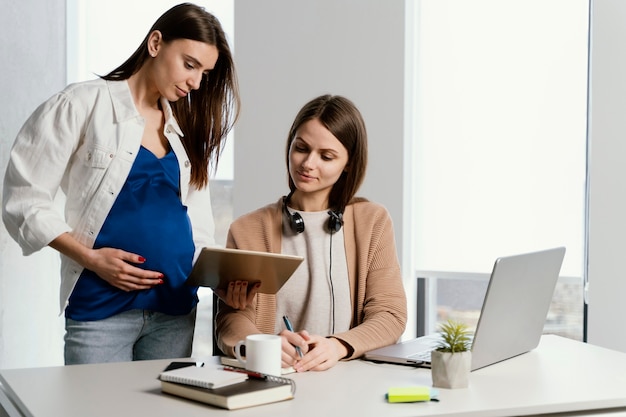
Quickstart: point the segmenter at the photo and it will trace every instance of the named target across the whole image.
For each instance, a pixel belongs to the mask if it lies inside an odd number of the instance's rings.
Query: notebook
[[[264,293],[275,294],[290,277],[304,259],[303,257],[275,253],[216,247],[205,247],[201,252],[187,280],[188,285],[201,286],[213,288],[226,288],[229,282],[235,281],[262,282],[258,292]]]
[[[159,374],[160,381],[172,382],[204,388],[215,389],[242,382],[248,379],[248,375],[241,373],[231,372],[221,369],[210,367],[194,366],[192,362],[189,366],[178,367],[172,370],[172,365]]]
[[[472,360],[471,371],[476,370],[527,352],[537,347],[539,343],[565,253],[564,246],[535,252],[498,258],[495,262],[472,343]],[[421,366],[430,366],[430,353],[436,346],[439,340],[439,334],[433,334],[373,350],[365,354],[364,358],[373,361]]]
[[[176,382],[164,379],[163,375],[171,371],[171,364],[159,377],[162,392],[168,394],[231,410],[245,408],[265,404],[293,399],[295,394],[295,383],[292,379],[268,375],[220,370],[234,377],[243,378],[239,382],[231,383],[219,387],[207,388],[189,384],[185,381]],[[190,367],[176,369],[176,371],[195,368],[196,371],[203,368]],[[217,371],[213,367],[210,371]]]

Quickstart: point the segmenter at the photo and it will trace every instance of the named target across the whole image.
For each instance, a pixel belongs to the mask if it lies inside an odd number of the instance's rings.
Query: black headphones
[[[287,208],[287,204],[292,194],[291,192],[289,195],[283,197],[283,206],[282,204],[283,211],[288,220],[291,229],[296,233],[302,233],[305,229],[304,221],[301,215],[298,212],[290,213]],[[343,215],[342,211],[329,210],[328,213],[330,217],[327,224],[327,229],[331,234],[339,231],[343,224]]]

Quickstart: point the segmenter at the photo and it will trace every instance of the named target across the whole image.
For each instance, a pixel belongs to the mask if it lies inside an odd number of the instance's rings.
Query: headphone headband
[[[298,234],[304,232],[305,228],[304,220],[300,214],[296,212],[292,213],[288,211],[287,205],[293,192],[288,195],[283,197],[282,210],[289,223],[291,230]],[[327,225],[327,229],[331,234],[339,231],[343,224],[343,211],[328,210],[329,218]]]

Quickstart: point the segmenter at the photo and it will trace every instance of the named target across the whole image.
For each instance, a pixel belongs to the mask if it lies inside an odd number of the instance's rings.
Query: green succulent
[[[471,332],[466,324],[464,323],[449,319],[444,323],[440,324],[438,333],[439,332],[442,337],[442,339],[439,343],[436,348],[437,351],[454,353],[469,351],[471,347],[472,340],[471,339]]]

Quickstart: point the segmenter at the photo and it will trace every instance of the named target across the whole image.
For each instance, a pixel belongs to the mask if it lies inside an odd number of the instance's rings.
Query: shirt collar
[[[131,92],[127,80],[117,81],[109,81],[107,82],[113,106],[115,118],[118,123],[140,116],[134,104]],[[162,96],[160,99],[165,118],[165,128],[171,127],[182,138],[184,135],[173,114],[169,101]]]
[[[127,80],[119,81],[112,81],[108,80],[107,84],[111,97],[114,113],[115,121],[118,123],[140,116],[134,104],[131,92]]]
[[[165,128],[169,127],[173,128],[180,137],[183,137],[184,135],[175,118],[169,102],[165,97],[161,97],[161,105],[164,113],[165,119]],[[180,99],[185,99],[184,97]]]

